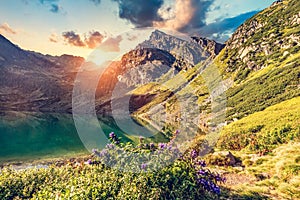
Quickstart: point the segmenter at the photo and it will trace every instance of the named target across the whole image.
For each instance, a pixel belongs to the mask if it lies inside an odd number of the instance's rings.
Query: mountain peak
[[[24,58],[26,52],[21,50],[21,48],[14,44],[5,37],[4,36],[0,34],[0,47],[1,57],[6,60],[12,60],[17,57],[20,58]]]
[[[157,29],[155,29],[152,33],[152,34],[156,34],[167,35],[167,34]]]
[[[17,45],[14,44],[4,36],[1,34],[0,35],[0,47],[3,45],[8,45],[16,47],[20,49]]]
[[[153,31],[148,40],[145,41],[138,45],[137,48],[155,48],[170,52],[175,55],[184,59],[190,63],[194,65],[211,57],[215,57],[223,47],[223,45],[217,43],[203,38],[201,40],[204,42],[199,42],[199,40],[195,42],[193,38],[189,40],[182,39],[172,35],[167,34],[159,30]]]
[[[4,40],[8,41],[7,37],[6,39],[1,33],[0,36],[0,40]]]

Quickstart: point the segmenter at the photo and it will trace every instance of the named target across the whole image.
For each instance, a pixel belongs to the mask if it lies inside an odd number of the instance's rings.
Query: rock
[[[244,167],[238,166],[233,168],[235,169],[235,170],[240,172],[244,170]]]
[[[236,164],[236,160],[232,153],[229,151],[223,151],[219,152],[216,152],[212,155],[221,156],[225,158],[229,158],[230,161],[229,164],[232,165]]]
[[[167,51],[179,57],[183,57],[185,60],[194,65],[200,63],[198,62],[204,61],[211,57],[215,57],[224,47],[224,45],[208,39],[202,37],[196,36],[191,37],[190,40],[184,40],[157,30],[151,34],[150,39],[143,42],[136,47],[139,48],[157,48],[162,50]]]
[[[219,152],[215,152],[211,155],[208,158],[208,163],[212,165],[225,166],[233,166],[237,164],[237,160],[231,152],[227,151],[221,151]]]
[[[266,180],[264,179],[269,179],[270,177],[270,175],[266,173],[258,173],[260,174],[255,174],[256,179],[259,181]]]

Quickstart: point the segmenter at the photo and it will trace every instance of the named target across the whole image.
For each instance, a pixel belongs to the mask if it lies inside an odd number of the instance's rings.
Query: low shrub
[[[152,151],[160,151],[164,156],[163,152],[167,153],[175,150],[170,143],[152,144],[148,145],[142,144],[138,147],[134,147],[130,144],[121,144],[115,134],[110,134],[112,142],[104,149],[100,151],[94,149],[94,158],[87,161],[84,165],[72,166],[67,165],[60,167],[51,166],[43,169],[29,169],[21,171],[17,171],[7,168],[1,170],[0,183],[0,199],[101,199],[216,199],[221,192],[219,183],[225,180],[220,175],[212,172],[207,168],[205,162],[201,160],[197,151],[193,150],[181,156],[170,164],[158,169],[150,170],[156,160],[154,159],[153,163],[148,162],[138,166],[136,172],[120,170],[117,166],[122,166],[126,167],[122,159],[129,159],[128,163],[135,162],[137,158],[133,156],[125,158],[117,151],[122,150],[132,153],[133,151],[140,158]],[[103,160],[109,158],[111,160]]]

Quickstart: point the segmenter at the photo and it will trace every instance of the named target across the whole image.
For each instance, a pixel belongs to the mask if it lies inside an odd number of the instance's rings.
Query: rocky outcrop
[[[224,44],[218,43],[216,41],[201,37],[193,36],[192,39],[200,45],[205,51],[209,52],[212,57],[213,57],[217,56],[220,52],[225,46]]]
[[[176,57],[180,57],[194,65],[209,58],[216,56],[224,46],[214,41],[199,37],[193,37],[188,40],[181,39],[174,36],[169,35],[163,32],[156,30],[151,34],[150,38],[137,46],[137,48],[155,48],[167,51],[171,53]]]
[[[227,66],[224,73],[229,73],[236,72],[235,75],[244,74],[250,74],[242,72],[246,70],[257,71],[267,66],[268,60],[272,60],[276,62],[290,55],[295,54],[298,50],[297,46],[300,44],[300,34],[299,30],[300,22],[299,1],[293,0],[281,0],[275,2],[268,8],[254,16],[237,29],[230,39],[226,42],[226,46],[223,53],[220,57],[221,61],[225,61]],[[239,77],[235,77],[235,80],[239,80],[247,77],[241,76]]]

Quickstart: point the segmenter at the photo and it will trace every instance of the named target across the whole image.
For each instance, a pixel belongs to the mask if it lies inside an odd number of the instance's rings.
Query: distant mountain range
[[[248,115],[289,99],[299,96],[300,58],[300,34],[299,30],[300,18],[297,1],[292,0],[288,1],[280,1],[254,16],[239,27],[225,45],[211,40],[199,37],[192,37],[186,40],[164,33],[158,30],[154,31],[148,39],[140,44],[133,50],[123,55],[120,61],[115,61],[109,64],[102,76],[96,91],[96,109],[99,114],[111,114],[111,99],[116,97],[121,104],[123,96],[132,95],[131,100],[130,112],[136,116],[143,115],[151,110],[154,105],[160,105],[166,108],[171,112],[176,113],[176,91],[186,98],[190,98],[191,94],[199,98],[194,100],[201,108],[202,118],[208,119],[210,114],[211,98],[205,82],[201,76],[201,72],[208,60],[220,71],[220,75],[225,82],[231,81],[233,85],[226,92],[227,99],[226,118],[226,123],[242,118]],[[72,92],[76,75],[83,64],[89,66],[85,73],[87,88],[97,69],[93,63],[86,63],[83,58],[68,55],[56,56],[44,55],[37,53],[23,50],[0,35],[0,112],[10,111],[72,112]],[[117,83],[125,84],[128,88],[135,87],[139,88],[119,96],[112,96]],[[159,83],[166,82],[173,92],[152,83]],[[185,82],[178,81],[180,77],[185,77]],[[170,117],[178,118],[178,114],[174,114]]]
[[[57,56],[44,55],[35,52],[23,50],[9,41],[0,34],[0,65],[1,69],[0,76],[0,110],[55,112],[71,112],[72,92],[76,75],[79,70],[81,65],[91,65],[90,70],[86,72],[87,80],[89,76],[93,77],[94,64],[85,62],[84,58],[67,55]],[[155,31],[151,34],[150,39],[137,46],[136,49],[124,55],[121,60],[110,64],[101,78],[96,94],[97,100],[97,108],[99,112],[103,111],[102,107],[108,107],[111,96],[111,93],[119,79],[118,78],[129,70],[138,66],[143,66],[144,74],[148,76],[147,81],[154,81],[158,75],[152,74],[153,68],[157,68],[163,65],[164,69],[156,69],[156,71],[162,71],[160,75],[170,70],[178,72],[182,69],[186,69],[201,61],[203,61],[210,57],[214,57],[223,47],[223,45],[210,40],[199,38],[193,38],[187,41],[178,38],[164,33],[160,31]],[[136,85],[141,84],[138,82],[134,83],[134,80],[141,81],[137,75],[133,73],[122,77],[122,81],[130,85]],[[166,70],[165,72],[160,70]]]

